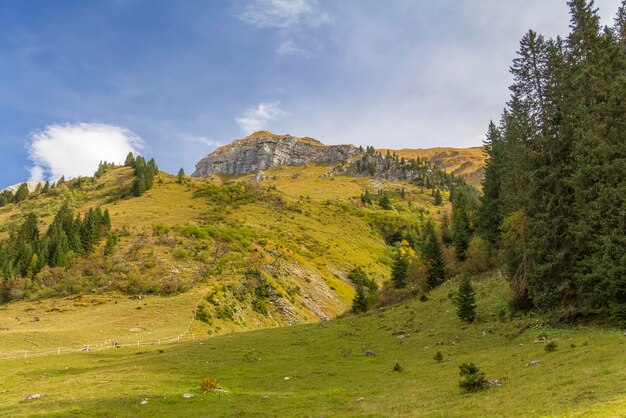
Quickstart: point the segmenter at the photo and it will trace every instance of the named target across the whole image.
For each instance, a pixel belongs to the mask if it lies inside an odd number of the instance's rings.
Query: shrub
[[[202,393],[211,393],[215,391],[219,386],[218,382],[215,378],[211,377],[206,377],[208,378],[203,379],[200,385]]]
[[[251,304],[254,311],[264,316],[268,315],[266,304],[264,299],[257,297],[253,298],[253,299]]]
[[[484,390],[489,387],[489,383],[484,374],[477,366],[470,362],[471,363],[465,363],[460,366],[460,370],[459,375],[463,378],[459,383],[460,388],[467,392],[475,392]]]
[[[196,319],[206,323],[210,323],[211,316],[207,310],[204,304],[200,304],[197,308],[195,316]]]
[[[437,351],[437,352],[433,358],[435,361],[439,363],[443,361],[443,356],[441,352],[439,351]]]
[[[549,353],[550,352],[552,352],[556,350],[558,346],[556,342],[554,341],[550,341],[544,346],[544,350]]]
[[[393,371],[400,372],[404,371],[403,370],[402,366],[398,363],[400,362],[396,362],[393,368]]]
[[[227,305],[223,305],[216,308],[216,317],[219,319],[224,320],[228,320],[233,321],[235,313],[233,308]]]

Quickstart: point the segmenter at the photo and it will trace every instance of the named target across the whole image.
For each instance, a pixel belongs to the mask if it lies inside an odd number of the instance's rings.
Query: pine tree
[[[129,152],[126,157],[124,165],[128,167],[134,167],[135,163],[135,157],[132,152]]]
[[[368,303],[366,294],[363,286],[359,285],[357,287],[355,296],[353,300],[351,309],[353,313],[357,314],[366,312],[368,308]]]
[[[434,192],[433,197],[434,195],[434,204],[435,206],[439,206],[442,205],[443,201],[443,198],[441,193],[437,188]]]
[[[453,216],[452,221],[453,243],[457,260],[464,261],[467,257],[467,252],[471,236],[469,216],[468,213],[468,203],[467,196],[463,188],[457,188],[455,191],[455,196],[453,202]]]
[[[436,234],[434,224],[430,220],[427,225],[427,235],[422,254],[424,260],[427,266],[427,282],[431,290],[443,283],[445,279],[445,263],[441,249]]]
[[[463,276],[461,280],[457,294],[455,298],[455,302],[457,309],[457,316],[465,322],[470,323],[474,322],[476,315],[475,311],[476,309],[476,305],[475,294],[469,276]]]
[[[447,247],[453,242],[452,232],[450,228],[450,220],[448,214],[448,212],[444,212],[442,219],[441,228],[442,243]]]
[[[364,194],[361,195],[361,201],[363,205],[372,205],[372,198],[370,193],[368,189],[366,189],[364,193]]]
[[[400,250],[398,250],[394,256],[391,273],[391,278],[395,288],[404,288],[406,285],[406,281],[408,273],[408,269],[410,264],[409,256]]]
[[[185,172],[183,168],[181,167],[177,175],[177,183],[179,184],[183,184],[185,181]]]
[[[22,183],[18,188],[15,194],[14,198],[14,202],[20,202],[26,199],[29,195],[29,191],[28,186],[26,183]]]
[[[483,193],[477,215],[477,230],[481,234],[488,244],[491,250],[498,249],[501,231],[500,228],[504,217],[503,212],[502,202],[500,198],[501,190],[501,179],[504,162],[502,158],[503,148],[502,138],[500,132],[493,122],[490,121],[486,138],[483,147],[483,151],[486,157],[482,187]]]
[[[393,208],[391,204],[391,202],[386,192],[383,192],[381,198],[380,196],[379,203],[380,207],[384,209],[385,210],[392,210]]]

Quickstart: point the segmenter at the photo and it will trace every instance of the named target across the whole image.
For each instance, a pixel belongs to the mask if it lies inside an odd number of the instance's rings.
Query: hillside
[[[461,148],[435,147],[437,148],[413,149],[401,149],[397,150],[389,149],[377,149],[383,154],[390,152],[407,159],[420,158],[430,162],[444,169],[449,173],[463,177],[467,182],[475,187],[480,188],[484,170],[485,156],[481,147]]]
[[[395,417],[441,416],[452,417],[519,416],[618,417],[626,410],[626,363],[623,356],[626,340],[621,331],[581,327],[553,327],[540,316],[511,317],[506,308],[508,285],[501,279],[489,275],[475,280],[478,299],[478,323],[466,326],[456,318],[449,294],[457,289],[454,283],[432,292],[428,301],[415,301],[360,316],[351,316],[329,322],[234,334],[176,344],[1,361],[0,373],[3,389],[0,393],[0,415],[7,416],[171,416],[268,417],[272,416]],[[459,364],[472,361],[491,379],[496,379],[500,384],[480,393],[462,393],[459,388]],[[221,389],[214,394],[201,394],[200,383],[206,377],[216,378]],[[547,339],[556,341],[557,349],[550,353],[544,349]],[[43,394],[41,398],[23,402],[25,394]],[[441,363],[433,358],[438,351],[443,354]],[[374,351],[375,356],[363,356],[366,350]],[[392,370],[397,362],[403,371]],[[191,399],[182,398],[185,393],[193,395]]]
[[[5,281],[2,294],[11,301],[10,308],[15,315],[0,317],[1,340],[0,353],[11,353],[20,350],[39,350],[59,345],[70,346],[160,338],[183,333],[198,307],[207,313],[203,321],[194,321],[192,331],[201,335],[226,333],[235,330],[269,327],[334,318],[348,309],[354,294],[354,287],[346,277],[352,267],[361,266],[379,285],[389,277],[390,249],[384,240],[399,231],[410,232],[441,209],[434,206],[431,191],[405,184],[339,175],[325,176],[333,168],[323,164],[303,167],[281,167],[267,170],[263,181],[255,183],[252,175],[245,177],[216,176],[212,179],[187,179],[180,185],[175,176],[159,173],[152,189],[139,197],[119,198],[132,184],[132,170],[126,167],[110,168],[98,179],[77,179],[46,192],[33,194],[27,200],[0,208],[0,238],[8,237],[9,231],[18,227],[28,212],[38,214],[40,231],[46,231],[63,201],[83,216],[90,208],[100,207],[110,213],[112,233],[118,238],[111,255],[106,256],[106,242],[101,241],[90,256],[78,259],[66,268],[46,267],[32,277]],[[383,190],[390,195],[395,209],[388,211],[374,205],[362,205],[360,198],[366,189],[373,193]]]

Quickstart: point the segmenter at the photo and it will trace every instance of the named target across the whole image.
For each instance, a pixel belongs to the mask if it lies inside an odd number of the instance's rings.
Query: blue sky
[[[132,149],[155,159],[162,169],[175,173],[181,166],[191,173],[196,162],[214,148],[261,128],[280,133],[314,137],[326,143],[349,143],[387,147],[480,146],[489,119],[497,119],[507,98],[510,81],[508,69],[522,35],[531,28],[547,36],[566,34],[570,16],[563,0],[384,0],[251,0],[247,1],[99,0],[0,0],[0,188],[34,177],[50,177],[93,173],[99,159],[114,159]],[[596,0],[605,24],[611,22],[619,0]]]

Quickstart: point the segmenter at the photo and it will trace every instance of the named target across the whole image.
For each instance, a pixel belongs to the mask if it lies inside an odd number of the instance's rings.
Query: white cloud
[[[247,134],[261,130],[266,129],[267,123],[276,119],[287,113],[280,109],[279,102],[262,102],[256,107],[248,108],[240,117],[236,118],[236,122],[243,132]]]
[[[29,181],[40,181],[44,180],[44,177],[45,173],[43,167],[42,167],[38,165],[35,165],[29,168],[30,174]]]
[[[280,55],[285,55],[298,54],[308,56],[309,52],[301,48],[294,42],[289,40],[280,44],[278,48],[276,49],[276,53]]]
[[[245,6],[241,13],[237,16],[240,20],[247,24],[260,28],[272,28],[285,29],[300,25],[315,27],[320,25],[328,21],[328,16],[319,9],[317,0],[254,0]]]
[[[191,135],[193,136],[186,136],[183,138],[189,141],[200,143],[207,146],[212,147],[218,147],[222,145],[224,145],[220,142],[206,137],[199,136],[195,136]]]
[[[28,145],[29,157],[33,164],[30,170],[32,180],[50,179],[55,180],[63,176],[70,178],[80,176],[91,176],[95,171],[100,161],[122,163],[129,152],[136,152],[143,147],[141,139],[129,130],[118,126],[94,123],[82,123],[78,124],[64,124],[50,125],[43,130],[33,133]]]

